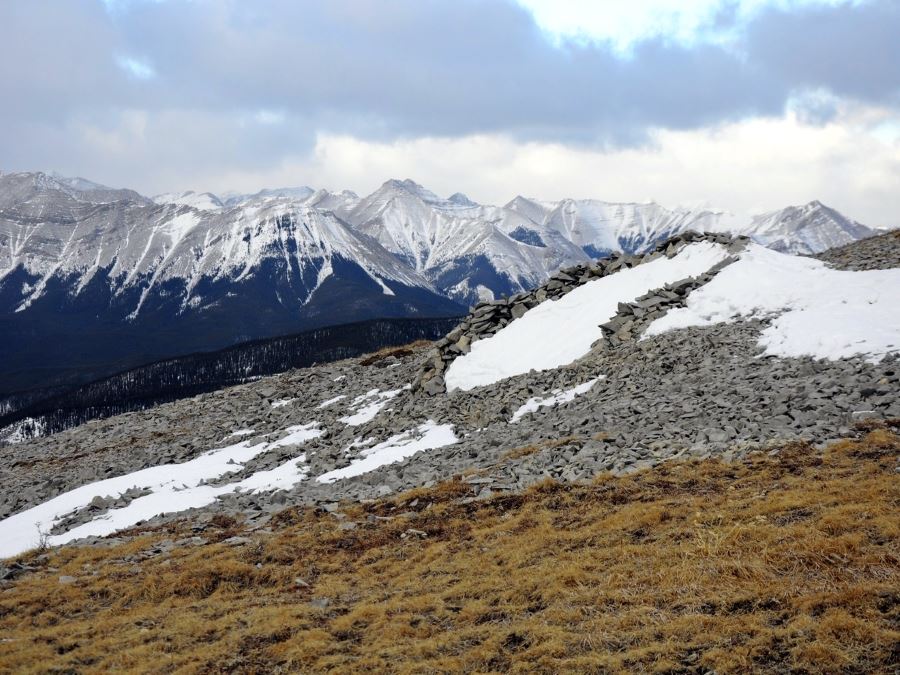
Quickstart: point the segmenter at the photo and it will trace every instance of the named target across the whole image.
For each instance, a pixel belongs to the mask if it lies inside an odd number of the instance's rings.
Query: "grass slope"
[[[38,569],[20,576],[0,593],[0,670],[7,672],[153,671],[158,672],[619,672],[892,672],[900,661],[900,438],[889,428],[872,428],[861,439],[844,441],[823,453],[798,443],[735,465],[712,460],[668,464],[624,478],[601,477],[591,485],[545,483],[523,494],[461,504],[470,489],[459,480],[378,503],[346,507],[344,520],[314,509],[290,509],[279,514],[270,533],[247,533],[249,543],[224,542],[241,531],[240,524],[220,516],[203,534],[211,543],[154,553],[160,540],[192,535],[189,522],[165,526],[110,548],[70,547],[24,558]]]

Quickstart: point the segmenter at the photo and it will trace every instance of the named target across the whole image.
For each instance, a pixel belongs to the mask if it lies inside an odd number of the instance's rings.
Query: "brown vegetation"
[[[363,366],[371,366],[389,357],[402,358],[410,356],[416,352],[432,345],[433,343],[427,340],[417,340],[406,345],[389,347],[385,347],[362,358],[359,363]]]
[[[575,442],[582,440],[580,436],[568,436],[555,439],[543,439],[533,444],[512,449],[506,452],[501,456],[501,460],[512,460],[535,454],[544,450],[553,449]]]
[[[0,670],[10,672],[85,671],[282,672],[707,672],[892,672],[900,661],[900,476],[897,472],[900,439],[890,429],[871,428],[861,440],[843,442],[822,454],[800,443],[738,465],[713,461],[673,463],[623,478],[602,477],[591,485],[543,484],[523,494],[499,496],[484,502],[460,503],[469,490],[460,480],[344,511],[357,529],[338,528],[343,521],[317,510],[290,509],[277,516],[271,534],[250,534],[252,544],[187,546],[134,563],[160,539],[191,535],[187,523],[163,528],[111,549],[70,547],[30,557],[41,569],[20,577],[0,593]],[[240,530],[238,522],[220,518],[203,536],[211,541]],[[59,575],[75,576],[75,583],[60,584]]]

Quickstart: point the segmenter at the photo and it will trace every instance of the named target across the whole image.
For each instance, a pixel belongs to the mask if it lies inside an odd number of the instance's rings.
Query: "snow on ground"
[[[232,432],[225,437],[225,439],[230,438],[236,436],[240,437],[241,436],[251,435],[256,432],[252,429],[243,429]]]
[[[469,353],[454,360],[446,372],[445,379],[448,390],[459,389],[467,390],[491,384],[505,378],[526,373],[530,370],[546,370],[568,364],[585,355],[602,335],[599,325],[615,317],[618,303],[627,302],[668,283],[704,273],[712,266],[729,256],[724,246],[707,242],[697,242],[687,246],[671,259],[665,257],[588,282],[555,301],[544,302],[530,310],[491,337],[474,342]]]
[[[290,398],[286,399],[282,399],[276,400],[271,403],[271,408],[278,408],[286,406],[290,404],[297,399],[294,398]]]
[[[331,471],[316,478],[320,483],[332,483],[338,480],[358,476],[388,464],[399,462],[421,451],[439,448],[456,443],[459,440],[453,432],[453,424],[438,425],[431,419],[416,428],[391,437],[386,441],[361,451],[359,459],[355,460],[347,467]]]
[[[551,407],[570,402],[577,396],[581,395],[590,390],[595,383],[604,376],[601,376],[567,390],[562,390],[558,389],[551,392],[551,396],[544,398],[535,397],[530,399],[515,411],[509,423],[517,423],[524,415],[532,413],[543,407]]]
[[[393,296],[396,295],[387,285],[381,278],[374,274],[370,273],[370,276],[378,283],[381,288],[384,295]]]
[[[724,269],[709,282],[689,295],[686,307],[672,310],[649,326],[644,336],[656,335],[674,329],[763,317],[775,317],[758,339],[767,354],[785,357],[811,356],[817,358],[837,359],[861,355],[874,362],[880,361],[888,352],[900,352],[900,269],[861,271],[838,271],[818,260],[779,253],[752,243],[738,261]]]
[[[408,384],[401,388],[382,392],[378,389],[373,389],[355,398],[350,405],[353,414],[338,419],[350,426],[358,426],[372,420],[383,407],[392,399],[403,391],[412,387]]]
[[[342,394],[326,400],[320,403],[318,407],[320,409],[327,407],[347,397]]]
[[[12,556],[38,545],[42,533],[49,532],[57,522],[73,512],[88,506],[95,497],[118,496],[134,487],[152,490],[151,494],[134,499],[124,507],[112,509],[88,522],[59,535],[49,536],[49,545],[58,545],[88,536],[104,536],[164,513],[171,513],[208,505],[221,495],[238,490],[274,490],[299,481],[305,476],[305,469],[298,465],[306,456],[298,457],[270,471],[257,472],[243,481],[219,486],[209,486],[206,482],[240,470],[246,462],[270,450],[302,443],[323,434],[316,421],[310,424],[288,427],[286,436],[274,441],[250,445],[248,441],[209,451],[192,460],[178,464],[165,464],[89,484],[62,494],[44,503],[0,521],[0,558]]]
[[[39,419],[28,417],[16,423],[12,429],[3,440],[9,444],[18,444],[44,435],[45,429],[45,423]]]
[[[273,469],[256,472],[234,485],[224,486],[230,491],[250,492],[261,491],[271,491],[291,488],[298,483],[306,478],[309,472],[309,467],[305,464],[308,456],[304,453],[288,460]]]

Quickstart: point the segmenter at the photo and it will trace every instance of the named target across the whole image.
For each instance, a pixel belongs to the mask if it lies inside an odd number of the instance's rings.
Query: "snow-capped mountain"
[[[216,195],[208,192],[197,193],[193,191],[187,191],[180,193],[166,193],[154,196],[153,201],[158,204],[172,204],[189,206],[201,210],[217,210],[223,208],[224,204]]]
[[[286,197],[266,196],[210,211],[173,203],[157,204],[141,198],[102,203],[89,202],[43,174],[10,174],[0,177],[0,312],[4,327],[0,341],[6,364],[17,371],[86,361],[99,371],[111,363],[121,367],[190,351],[219,348],[242,340],[272,336],[324,325],[380,317],[457,315],[464,308],[437,293],[428,281],[370,238],[355,231],[331,212],[309,207]],[[0,373],[6,391],[35,380]]]
[[[298,187],[288,187],[269,189],[264,189],[252,194],[229,193],[222,200],[223,204],[227,206],[234,206],[245,202],[256,201],[267,198],[274,197],[283,197],[302,202],[306,200],[315,193],[315,189],[305,186]]]
[[[317,209],[339,213],[347,213],[353,209],[360,201],[360,197],[355,193],[349,190],[345,190],[337,193],[331,192],[327,190],[321,189],[316,191],[305,199],[304,203]]]
[[[130,189],[115,189],[81,178],[67,178],[55,174],[35,173],[5,173],[0,170],[0,209],[15,208],[27,217],[40,218],[42,211],[61,199],[68,197],[82,204],[107,204],[122,201],[127,201],[142,204],[150,204],[151,200]]]
[[[565,238],[579,246],[592,257],[599,257],[617,251],[640,253],[672,235],[689,230],[706,231],[715,230],[721,214],[710,211],[671,210],[654,203],[614,203],[596,200],[581,200],[567,199],[557,202],[543,202],[518,196],[507,204],[506,208],[514,211],[559,233]]]
[[[389,180],[373,193],[359,201],[352,209],[337,211],[338,215],[362,232],[373,237],[383,246],[429,279],[446,295],[467,302],[516,292],[540,283],[561,266],[586,260],[586,254],[576,245],[557,232],[508,208],[477,205],[460,192],[445,200],[410,180]]]
[[[797,254],[815,254],[831,248],[845,245],[857,240],[873,236],[877,231],[850,219],[818,201],[813,201],[803,206],[790,206],[783,209],[752,217],[750,224],[743,226],[733,226],[728,228],[732,233],[750,235],[755,241],[775,250]]]

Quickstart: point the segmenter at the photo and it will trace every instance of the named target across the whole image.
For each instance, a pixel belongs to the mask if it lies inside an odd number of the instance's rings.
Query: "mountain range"
[[[322,326],[379,317],[429,317],[462,315],[468,305],[537,286],[561,267],[617,252],[640,253],[672,235],[688,230],[728,230],[747,235],[772,248],[793,253],[813,253],[869,236],[876,232],[817,202],[761,215],[739,226],[723,212],[666,208],[659,205],[567,199],[553,203],[518,196],[503,207],[478,204],[459,192],[445,199],[410,180],[389,180],[369,196],[300,187],[263,190],[254,194],[170,193],[149,198],[132,190],[110,188],[88,180],[41,173],[0,173],[0,350],[6,355],[0,368],[0,395],[32,388],[89,381],[149,361]]]
[[[687,230],[728,232],[745,235],[777,251],[799,254],[813,254],[877,234],[877,230],[862,225],[818,201],[752,216],[745,222],[726,212],[706,209],[667,208],[656,203],[619,203],[591,199],[546,201],[518,196],[503,206],[481,205],[459,192],[444,199],[411,180],[389,180],[369,196],[361,197],[351,191],[333,192],[306,187],[263,190],[254,194],[231,194],[221,197],[208,193],[187,192],[154,196],[154,202],[185,205],[208,211],[225,211],[259,201],[283,200],[332,213],[356,231],[367,235],[428,280],[439,294],[466,304],[535,287],[560,267],[610,255],[615,252],[642,253],[659,242]]]

